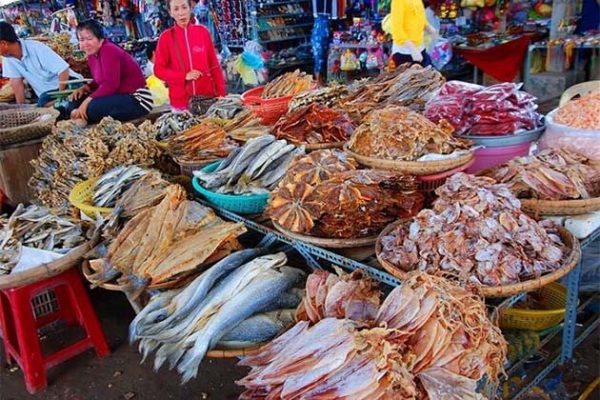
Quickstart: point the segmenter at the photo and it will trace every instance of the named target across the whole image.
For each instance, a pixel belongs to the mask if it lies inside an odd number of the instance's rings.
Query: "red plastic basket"
[[[447,178],[459,172],[463,172],[467,170],[475,162],[474,158],[465,164],[456,168],[436,174],[432,175],[417,176],[421,191],[427,194],[433,193],[436,189],[444,184]]]
[[[293,96],[288,96],[269,99],[263,99],[261,96],[264,90],[264,86],[261,86],[247,91],[241,95],[243,104],[256,114],[262,121],[262,123],[267,125],[274,124],[279,118],[287,113],[290,101],[292,100]]]

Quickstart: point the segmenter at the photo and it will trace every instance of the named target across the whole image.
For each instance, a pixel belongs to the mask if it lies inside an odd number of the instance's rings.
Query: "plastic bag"
[[[427,52],[430,56],[432,64],[436,69],[440,70],[451,61],[453,53],[452,52],[452,46],[449,40],[439,36],[430,42],[427,48]]]
[[[579,129],[573,128],[553,122],[556,109],[546,116],[546,130],[539,143],[540,149],[551,148],[563,148],[583,155],[590,159],[600,161],[600,131]]]
[[[149,76],[146,81],[149,90],[152,94],[155,107],[159,107],[168,102],[168,90],[163,82],[154,75]]]

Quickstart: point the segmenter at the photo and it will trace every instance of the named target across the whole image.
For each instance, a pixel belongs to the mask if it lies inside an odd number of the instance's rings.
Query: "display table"
[[[504,82],[509,82],[514,80],[518,75],[523,65],[527,52],[530,41],[530,37],[522,36],[505,43],[497,45],[487,44],[475,47],[457,45],[452,47],[455,54],[459,54],[475,67],[474,72],[474,83],[477,83],[477,78],[479,69],[499,81]]]

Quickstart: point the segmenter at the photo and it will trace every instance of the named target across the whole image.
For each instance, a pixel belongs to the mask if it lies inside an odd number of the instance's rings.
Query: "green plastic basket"
[[[203,187],[197,177],[194,177],[192,181],[193,187],[196,192],[203,197],[210,203],[215,206],[235,213],[244,214],[258,214],[263,212],[267,205],[269,198],[269,194],[256,194],[236,195],[216,193]],[[212,172],[220,165],[221,161],[217,161],[202,168],[202,172]]]

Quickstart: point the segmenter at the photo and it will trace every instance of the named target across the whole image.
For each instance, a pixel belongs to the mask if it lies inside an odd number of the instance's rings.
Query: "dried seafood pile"
[[[437,123],[444,120],[450,123],[456,130],[456,134],[475,135],[511,135],[524,130],[531,130],[541,126],[541,116],[536,112],[537,106],[535,97],[521,90],[521,84],[509,83],[503,83],[486,87],[456,81],[452,81],[445,84],[436,96],[430,100],[426,106],[425,115],[431,120]]]
[[[516,197],[526,199],[559,200],[586,199],[600,196],[600,165],[591,163],[586,157],[565,149],[547,149],[534,156],[516,158],[505,164],[488,171],[486,175],[501,183],[505,183]]]
[[[519,200],[512,194],[506,185],[496,183],[493,179],[486,177],[476,177],[460,173],[452,176],[435,193],[440,197],[434,203],[434,210],[423,210],[408,224],[400,225],[388,235],[382,238],[382,258],[400,271],[406,272],[417,270],[487,286],[500,286],[538,277],[560,267],[566,249],[553,223],[549,221],[537,222],[521,212]]]
[[[137,180],[145,175],[149,171],[137,166],[120,166],[109,171],[99,178],[96,182],[94,188],[94,193],[92,198],[93,204],[99,207],[113,207],[115,203],[124,191],[125,191]]]
[[[332,238],[353,238],[366,237],[376,234],[388,224],[396,219],[410,217],[421,209],[424,196],[418,191],[415,178],[382,171],[366,170],[356,170],[352,161],[347,161],[337,152],[319,151],[295,161],[284,178],[272,193],[266,213],[282,227],[293,232],[319,237]]]
[[[289,96],[293,96],[310,90],[314,83],[312,76],[298,70],[283,74],[265,85],[264,89],[261,96],[264,99],[270,99]]]
[[[437,125],[428,120],[420,114],[405,107],[395,106],[388,106],[380,110],[373,111],[366,119],[364,123],[357,128],[348,143],[349,148],[358,154],[379,159],[402,161],[415,161],[428,154],[450,154],[458,150],[470,149],[471,144],[470,140],[458,138],[452,135],[453,129],[449,124],[443,122]]]
[[[90,266],[96,272],[88,278],[95,285],[108,282],[120,276],[119,283],[136,298],[148,285],[157,285],[171,282],[191,273],[201,267],[220,259],[240,246],[236,238],[246,231],[243,224],[225,222],[216,216],[212,210],[192,201],[185,200],[185,190],[177,184],[167,187],[165,196],[157,206],[141,211],[128,221],[109,247],[106,255],[101,259],[91,261]]]
[[[336,275],[323,270],[317,270],[308,277],[306,284],[306,294],[297,310],[296,317],[298,321],[306,320],[315,323],[326,318],[348,319],[359,322],[374,322],[381,303],[382,294],[375,281],[365,276],[361,270],[356,270],[350,274],[346,274],[338,270]]]
[[[217,169],[211,172],[193,171],[204,188],[220,193],[244,194],[251,193],[267,193],[277,185],[296,156],[304,154],[304,150],[288,143],[284,140],[277,140],[271,135],[265,135],[248,141],[243,147],[237,148],[224,160],[220,164]]]
[[[280,118],[273,128],[273,132],[278,138],[288,140],[293,143],[300,144],[320,144],[346,142],[354,130],[353,124],[349,117],[344,113],[318,104],[313,104],[306,107],[300,108]]]
[[[228,156],[230,152],[239,146],[235,142],[226,137],[226,133],[220,124],[209,119],[205,119],[199,124],[175,136],[173,136],[167,140],[170,154],[180,160],[186,161],[207,162]]]
[[[240,399],[311,399],[316,398],[366,400],[401,399],[459,400],[483,398],[476,392],[477,382],[484,377],[496,382],[505,360],[507,346],[499,330],[487,317],[484,301],[476,295],[441,278],[422,274],[415,274],[391,292],[378,311],[374,323],[365,326],[364,321],[357,322],[350,319],[323,318],[312,326],[308,321],[302,321],[267,345],[257,354],[244,358],[239,365],[252,367],[248,375],[236,383],[246,388]],[[336,298],[342,304],[346,299]]]
[[[220,98],[213,104],[210,107],[206,112],[205,117],[227,119],[227,120],[232,119],[241,112],[245,110],[240,95],[227,95],[226,97]]]
[[[68,197],[71,190],[76,183],[94,177],[100,176],[105,172],[115,167],[128,165],[151,166],[161,153],[155,142],[150,123],[146,122],[138,128],[131,124],[123,124],[108,117],[95,126],[89,129],[81,129],[70,121],[58,122],[56,132],[44,139],[39,157],[31,162],[35,170],[28,185],[33,189],[35,197],[43,204],[51,208],[57,208],[68,207]]]
[[[301,270],[286,266],[287,258],[283,252],[259,257],[259,250],[249,249],[231,254],[210,268],[192,282],[182,291],[163,292],[154,297],[130,325],[130,342],[141,339],[139,348],[145,358],[157,348],[154,365],[157,371],[168,359],[171,368],[176,367],[183,376],[182,381],[186,382],[197,375],[198,367],[207,352],[215,347],[224,348],[249,347],[266,342],[294,323],[294,309],[302,299],[296,287],[303,286],[304,274]]]
[[[194,116],[190,113],[186,111],[186,112],[167,113],[160,116],[154,124],[156,131],[156,136],[157,140],[165,140],[172,136],[173,136],[189,129],[197,125],[201,122],[200,118]]]
[[[249,110],[246,110],[238,114],[238,115],[224,126],[224,129],[229,137],[239,141],[246,141],[250,139],[270,133],[270,127],[263,125],[260,119]]]
[[[80,221],[74,219],[67,215],[60,215],[52,214],[47,208],[33,205],[25,207],[21,203],[9,218],[0,218],[1,225],[0,236],[0,275],[10,273],[19,260],[22,246],[61,253],[65,253],[82,244],[86,241],[86,235],[85,228]]]
[[[340,98],[346,96],[350,93],[347,86],[339,85],[334,85],[320,88],[308,92],[297,95],[291,100],[289,107],[289,112],[292,112],[304,107],[316,103],[328,107],[332,107],[337,104]]]
[[[120,216],[127,218],[133,217],[144,210],[155,206],[160,203],[166,194],[166,189],[170,184],[163,179],[161,175],[158,171],[150,170],[145,175],[135,182],[126,190],[120,195],[115,204],[115,208]]]
[[[558,109],[554,118],[554,122],[574,128],[600,131],[600,89],[590,94],[569,102]]]
[[[403,66],[392,72],[387,73],[365,83],[359,89],[348,96],[341,99],[337,105],[347,112],[356,123],[361,123],[366,116],[372,111],[390,105],[404,106],[417,111],[422,111],[425,105],[438,89],[444,84],[445,80],[439,72],[430,67],[424,68],[416,64],[410,67]]]

